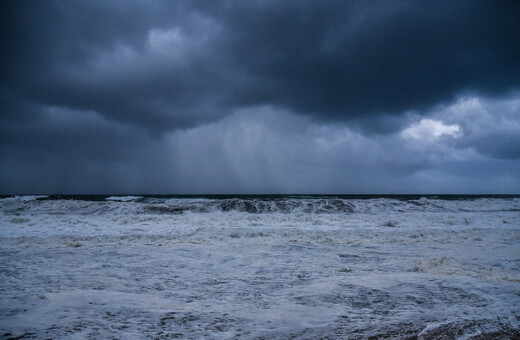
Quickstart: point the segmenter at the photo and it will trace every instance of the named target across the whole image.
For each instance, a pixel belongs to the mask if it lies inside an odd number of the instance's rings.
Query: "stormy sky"
[[[326,1],[240,1],[93,1],[25,1],[1,1],[0,33],[0,194],[45,193],[79,194],[258,193],[520,193],[520,1]]]

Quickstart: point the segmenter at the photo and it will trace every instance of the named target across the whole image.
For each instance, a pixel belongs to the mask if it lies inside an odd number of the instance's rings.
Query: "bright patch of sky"
[[[461,130],[459,125],[446,125],[441,121],[430,119],[425,118],[419,122],[410,126],[401,132],[401,136],[406,139],[410,139],[420,141],[429,142],[433,142],[439,139],[441,136],[446,135],[455,137],[459,137]]]

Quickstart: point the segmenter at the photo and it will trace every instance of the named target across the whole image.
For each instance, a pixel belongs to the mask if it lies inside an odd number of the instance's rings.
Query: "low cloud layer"
[[[418,1],[320,2],[309,1],[225,2],[160,2],[131,1],[124,4],[110,1],[69,2],[53,1],[42,3],[6,0],[2,5],[2,43],[0,97],[0,191],[4,193],[328,193],[387,193],[410,192],[519,193],[520,189],[520,47],[518,43],[520,6],[515,1],[457,1],[443,4]]]

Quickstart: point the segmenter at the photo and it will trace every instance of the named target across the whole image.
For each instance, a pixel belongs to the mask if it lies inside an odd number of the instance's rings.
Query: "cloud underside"
[[[51,109],[45,112],[45,133],[33,126],[30,140],[23,139],[26,133],[13,130],[11,136],[3,136],[12,142],[2,148],[0,156],[4,161],[0,174],[0,186],[7,192],[46,193],[274,193],[516,193],[520,188],[519,136],[520,124],[518,113],[519,99],[484,102],[475,98],[466,98],[431,112],[426,116],[412,115],[402,130],[390,134],[368,135],[346,124],[325,123],[303,116],[266,106],[239,110],[217,122],[163,134],[160,138],[129,125],[116,124],[97,114]]]
[[[0,149],[3,165],[0,171],[0,189],[6,192],[356,192],[520,192],[520,88],[519,2],[512,1],[454,1],[447,3],[408,1],[338,1],[169,2],[130,1],[124,4],[108,1],[31,3],[18,1],[2,2],[1,18]]]

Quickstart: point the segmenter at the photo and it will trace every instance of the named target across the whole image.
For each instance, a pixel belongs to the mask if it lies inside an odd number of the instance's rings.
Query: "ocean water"
[[[21,196],[0,198],[0,338],[130,339],[153,338],[210,339],[513,339],[520,337],[520,196],[192,196]]]

